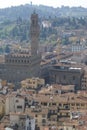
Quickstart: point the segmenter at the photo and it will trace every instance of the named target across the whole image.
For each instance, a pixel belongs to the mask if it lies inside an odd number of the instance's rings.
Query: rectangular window
[[[37,113],[35,116],[36,117],[38,117]]]
[[[47,116],[44,114],[41,116],[44,118]]]
[[[75,76],[73,76],[73,80],[75,80]]]
[[[18,109],[22,109],[22,106],[17,106]]]
[[[76,105],[72,103],[71,105],[73,106]]]
[[[63,77],[64,81],[66,78],[65,74]]]
[[[19,100],[16,100],[16,102],[19,102]]]
[[[51,104],[56,106],[56,103],[53,103]]]

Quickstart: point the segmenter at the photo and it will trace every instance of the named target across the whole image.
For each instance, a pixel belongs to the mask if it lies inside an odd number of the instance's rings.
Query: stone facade
[[[31,77],[39,76],[40,64],[41,60],[41,56],[38,50],[39,50],[38,40],[39,38],[40,28],[38,22],[38,15],[34,12],[31,16],[31,24],[30,28],[31,44],[31,55],[27,52],[23,52],[5,55],[5,63],[0,64],[0,78],[9,81],[7,82],[12,82],[16,83],[19,82],[24,79]]]
[[[50,83],[56,83],[64,85],[75,85],[75,90],[77,90],[81,89],[81,85],[83,74],[84,76],[84,72],[83,68],[79,68],[78,66],[78,68],[69,66],[61,66],[63,65],[59,66],[55,65],[55,66],[50,67],[49,71],[49,75]]]

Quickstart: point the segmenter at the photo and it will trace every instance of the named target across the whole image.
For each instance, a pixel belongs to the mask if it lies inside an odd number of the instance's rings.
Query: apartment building
[[[16,94],[10,94],[12,95],[8,95],[6,98],[5,107],[6,116],[7,115],[11,112],[24,112],[25,106],[25,101],[24,97],[20,96],[22,95]]]
[[[34,117],[36,122],[36,124],[40,126],[40,125],[44,126],[49,125],[51,126],[54,125],[56,126],[69,119],[70,121],[71,114],[72,112],[77,111],[81,111],[81,110],[85,111],[87,108],[86,95],[83,96],[83,94],[76,94],[72,92],[68,93],[61,94],[49,93],[40,93],[33,96],[33,102],[29,108],[24,109],[26,110],[27,109],[27,113],[28,113]],[[50,89],[49,91],[51,91]]]
[[[21,84],[22,88],[26,88],[30,89],[28,88],[33,89],[38,89],[44,86],[45,84],[45,80],[37,77],[38,78],[34,77],[36,78],[33,77],[31,78],[26,79],[22,81],[21,80]]]
[[[18,130],[35,130],[35,119],[34,119],[31,117],[30,117],[23,113],[10,113],[10,125],[12,126],[16,126],[14,125],[18,126],[17,129]]]

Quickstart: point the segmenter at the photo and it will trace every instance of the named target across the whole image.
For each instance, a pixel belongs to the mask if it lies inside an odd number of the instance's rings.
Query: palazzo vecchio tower
[[[20,82],[22,80],[27,78],[39,76],[40,67],[41,57],[40,53],[39,52],[39,40],[40,28],[38,22],[38,13],[37,15],[34,11],[33,14],[31,16],[30,32],[31,44],[31,54],[26,52],[24,54],[23,52],[13,53],[6,55],[5,56],[5,62],[0,64],[0,79],[7,80],[9,82],[14,82],[12,83]]]

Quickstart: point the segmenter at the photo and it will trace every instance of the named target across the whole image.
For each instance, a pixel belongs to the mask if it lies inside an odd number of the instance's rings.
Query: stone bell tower
[[[39,46],[38,44],[40,43],[38,43],[39,39],[40,29],[38,22],[38,14],[35,13],[35,10],[31,16],[31,21],[30,30],[31,44],[31,54],[32,56],[36,56],[38,54]]]

